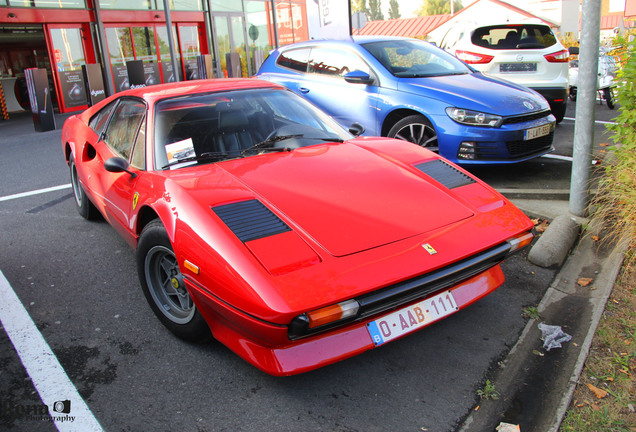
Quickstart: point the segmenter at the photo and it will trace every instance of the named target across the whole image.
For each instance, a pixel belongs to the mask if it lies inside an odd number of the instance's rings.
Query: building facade
[[[146,85],[182,80],[198,79],[201,69],[197,65],[202,58],[211,60],[206,77],[249,76],[254,74],[269,51],[279,45],[308,39],[307,6],[312,1],[298,0],[0,0],[0,77],[9,112],[28,109],[29,103],[24,70],[30,68],[46,68],[54,105],[61,113],[85,109],[88,105],[82,70],[83,65],[100,64],[107,95],[129,88],[127,62],[142,60]],[[228,60],[235,63],[229,69]]]

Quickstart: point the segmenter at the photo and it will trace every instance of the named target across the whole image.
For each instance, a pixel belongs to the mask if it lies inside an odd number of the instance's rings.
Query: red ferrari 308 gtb
[[[532,222],[501,195],[476,178],[432,152],[407,142],[388,138],[360,137],[361,127],[353,125],[349,132],[298,96],[278,85],[253,79],[187,81],[120,92],[66,121],[61,137],[79,213],[88,220],[100,214],[136,249],[138,273],[143,291],[157,318],[178,337],[197,342],[214,337],[253,365],[272,375],[289,375],[308,371],[355,355],[411,333],[464,308],[495,290],[505,280],[498,263],[532,241]]]

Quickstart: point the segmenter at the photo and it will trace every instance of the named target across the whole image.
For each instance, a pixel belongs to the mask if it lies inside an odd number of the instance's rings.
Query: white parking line
[[[60,432],[103,432],[103,429],[82,398],[39,331],[2,272],[0,271],[0,321],[13,344],[42,401],[49,409],[50,420],[46,415],[24,415],[24,421],[53,421]]]
[[[595,120],[595,123],[600,124],[605,124],[614,125],[618,123],[607,121],[605,121]],[[577,120],[574,118],[566,117],[565,116],[563,120],[573,121]]]
[[[39,194],[71,188],[71,183],[63,185],[32,191],[0,197],[0,202],[15,199],[31,196]]]
[[[573,157],[571,156],[557,155],[551,154],[547,154],[542,156],[543,158],[547,158],[560,160],[572,162],[573,161]]]

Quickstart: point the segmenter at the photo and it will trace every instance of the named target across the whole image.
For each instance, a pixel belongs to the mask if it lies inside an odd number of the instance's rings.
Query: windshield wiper
[[[244,155],[249,152],[257,150],[272,151],[290,151],[290,148],[286,147],[270,147],[272,144],[294,138],[301,138],[307,140],[318,140],[328,142],[344,142],[344,140],[340,138],[336,137],[307,137],[302,134],[292,134],[290,135],[285,135],[277,136],[267,139],[252,146],[242,151],[241,154]]]
[[[222,160],[230,156],[230,152],[206,152],[199,155],[175,160],[163,166],[162,169],[165,169],[182,163],[193,162],[208,160]]]
[[[241,152],[243,154],[250,151],[262,149],[273,150],[280,150],[280,148],[273,148],[269,147],[269,146],[278,142],[293,138],[303,137],[303,134],[294,134],[290,135],[284,135],[276,136],[267,139],[261,142],[257,143],[252,146],[245,149]]]

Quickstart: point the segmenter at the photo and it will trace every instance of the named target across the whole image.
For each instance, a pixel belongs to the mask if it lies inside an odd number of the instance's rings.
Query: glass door
[[[128,78],[128,74],[126,62],[135,60],[132,40],[129,27],[108,27],[106,31],[107,42],[114,83],[114,91],[117,92],[130,88],[130,83]]]
[[[57,99],[60,111],[64,112],[84,108],[88,105],[87,94],[83,77],[82,66],[94,60],[91,58],[87,59],[85,45],[86,41],[83,37],[84,32],[81,25],[74,26],[48,26],[48,34],[50,42],[50,51],[53,64],[52,72],[56,86]]]
[[[179,39],[179,43],[181,54],[183,60],[184,76],[186,80],[199,79],[198,68],[198,59],[201,54],[201,42],[197,25],[185,24],[179,24],[178,27]]]
[[[155,31],[154,27],[147,26],[147,27],[131,27],[133,44],[136,60],[143,60],[144,77],[146,86],[157,84],[161,82],[159,71],[158,59],[156,49]]]
[[[230,76],[237,77],[236,73],[244,77],[250,76],[253,71],[248,66],[247,40],[243,14],[214,14],[214,29],[217,58],[217,69],[220,77],[226,77]],[[236,60],[239,64],[235,65],[237,69],[233,72],[228,70],[228,66],[227,62],[228,54]],[[237,54],[234,56],[230,55]]]

